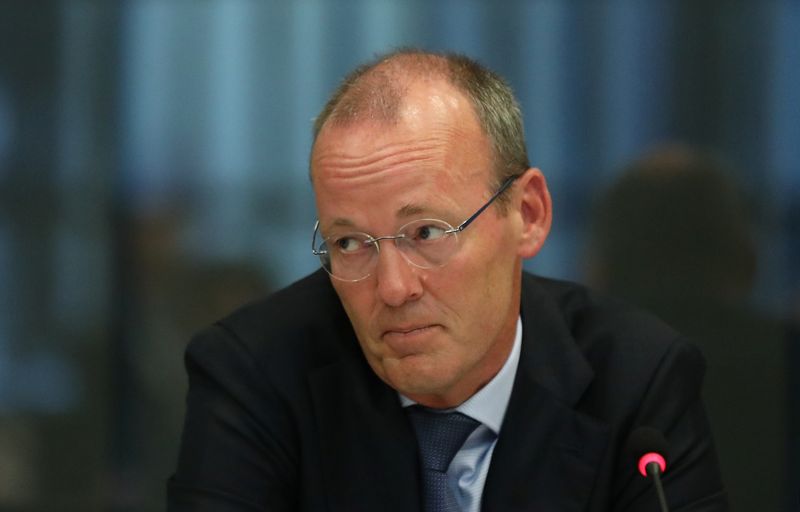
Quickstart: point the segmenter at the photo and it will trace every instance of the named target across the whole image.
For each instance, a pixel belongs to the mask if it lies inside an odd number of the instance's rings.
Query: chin
[[[438,395],[451,387],[453,379],[450,372],[443,369],[438,365],[420,361],[407,361],[407,359],[424,358],[424,356],[409,356],[386,368],[386,380],[389,385],[401,393],[408,396],[415,395]]]

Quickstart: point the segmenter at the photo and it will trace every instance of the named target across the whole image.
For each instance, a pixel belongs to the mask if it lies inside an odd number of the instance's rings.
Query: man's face
[[[519,249],[521,218],[513,205],[505,217],[493,206],[481,214],[459,237],[459,249],[443,268],[423,269],[408,264],[392,241],[381,241],[377,265],[369,277],[356,283],[331,279],[352,324],[367,361],[378,376],[395,389],[425,405],[442,408],[458,405],[490,380],[502,366],[512,346],[519,309],[521,261]],[[456,226],[478,209],[494,191],[489,189],[492,167],[490,147],[466,98],[446,84],[437,82],[411,85],[397,123],[366,121],[340,126],[326,125],[319,135],[312,154],[312,173],[322,236],[338,232],[364,232],[375,236],[394,235],[402,225],[418,218],[437,218]]]

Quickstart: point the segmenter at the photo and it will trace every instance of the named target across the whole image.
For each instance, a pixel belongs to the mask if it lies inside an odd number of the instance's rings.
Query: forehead
[[[470,166],[484,170],[491,146],[483,133],[470,102],[462,93],[443,81],[422,81],[409,85],[395,118],[391,120],[369,118],[352,120],[345,123],[330,122],[323,126],[312,150],[311,169],[315,190],[323,182],[351,178],[355,181],[379,180],[410,168],[426,168],[445,171],[454,175],[463,170],[463,160],[475,162]]]
[[[375,130],[363,125],[359,130],[348,130],[346,135],[330,139],[337,143],[316,155],[314,185],[318,213],[323,226],[334,224],[359,226],[366,230],[391,230],[395,221],[415,217],[434,217],[456,222],[450,215],[460,215],[460,210],[473,203],[471,196],[480,197],[487,188],[489,180],[489,160],[480,156],[475,143],[468,143],[456,133],[442,133],[430,132],[423,136],[413,133],[390,129],[375,140]],[[373,146],[367,151],[360,151],[364,146]]]

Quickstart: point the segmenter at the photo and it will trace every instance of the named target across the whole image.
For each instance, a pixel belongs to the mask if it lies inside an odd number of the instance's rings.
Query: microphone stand
[[[669,512],[669,509],[667,505],[662,484],[660,478],[661,470],[657,462],[652,462],[647,465],[647,472],[653,479],[656,490],[661,511],[664,512]]]

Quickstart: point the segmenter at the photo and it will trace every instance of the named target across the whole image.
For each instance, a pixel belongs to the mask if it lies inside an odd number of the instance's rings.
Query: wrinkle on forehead
[[[372,125],[338,130],[323,137],[314,152],[311,163],[312,167],[312,178],[316,186],[321,178],[326,181],[352,180],[356,183],[364,180],[379,179],[386,177],[388,173],[401,172],[414,169],[429,169],[433,171],[448,171],[448,174],[461,174],[462,169],[451,168],[452,161],[461,157],[454,152],[458,141],[469,139],[471,134],[452,123],[436,123],[433,127],[421,128],[407,125],[401,133],[391,128],[389,133],[373,134],[382,127]],[[385,142],[379,139],[385,138]]]
[[[373,151],[360,154],[353,152],[349,152],[338,147],[333,147],[331,152],[322,151],[316,155],[313,161],[317,176],[332,180],[368,178],[372,176],[379,176],[387,172],[420,167],[426,165],[434,165],[438,161],[442,160],[445,149],[439,141],[430,140],[411,144],[403,143],[388,144]]]

